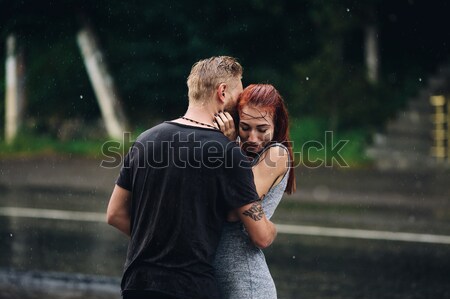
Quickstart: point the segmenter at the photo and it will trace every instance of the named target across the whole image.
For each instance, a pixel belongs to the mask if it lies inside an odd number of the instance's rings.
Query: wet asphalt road
[[[441,244],[314,236],[280,234],[274,244],[266,252],[266,257],[278,289],[280,298],[450,298],[450,245]],[[353,174],[341,179],[359,181],[359,185],[354,187],[338,188],[339,182],[329,178],[325,172],[317,173],[315,184],[313,176],[304,177],[304,188],[295,196],[285,197],[274,219],[276,223],[364,229],[450,235],[450,208],[447,195],[448,186],[430,179],[430,174],[422,174],[413,186],[411,191],[401,186],[396,189],[394,184],[387,184],[384,177],[379,180],[381,187],[376,185],[372,176],[365,189],[363,176]],[[110,287],[108,292],[100,288],[83,293],[82,298],[107,298],[120,276],[126,249],[127,239],[102,221],[84,221],[6,216],[0,217],[0,270],[6,273],[11,270],[27,273],[31,271],[66,273],[59,276],[81,273],[97,277],[88,286],[109,277],[114,280],[106,280]],[[49,161],[0,162],[0,208],[13,207],[49,210],[104,213],[116,170],[98,169],[98,164],[85,160],[77,161],[53,159]],[[20,287],[21,291],[7,291],[8,283],[0,277],[0,298],[35,298],[39,292],[26,292],[27,285]],[[78,298],[76,294],[62,290],[65,298]],[[9,281],[11,290],[13,283]]]

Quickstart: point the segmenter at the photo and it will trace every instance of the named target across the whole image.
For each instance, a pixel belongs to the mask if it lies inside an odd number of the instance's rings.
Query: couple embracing
[[[126,156],[108,205],[107,222],[130,237],[121,287],[123,298],[190,299],[239,299],[276,299],[276,289],[261,249],[268,247],[276,237],[276,228],[270,220],[284,192],[291,193],[295,191],[292,151],[288,130],[288,116],[282,97],[273,86],[266,84],[255,84],[242,89],[242,67],[233,57],[219,56],[195,62],[187,81],[189,105],[185,115],[177,119],[165,122],[147,130],[138,137]]]

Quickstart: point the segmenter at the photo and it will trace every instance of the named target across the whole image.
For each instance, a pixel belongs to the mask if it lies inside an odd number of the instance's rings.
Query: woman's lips
[[[251,152],[258,152],[260,150],[260,146],[259,145],[251,144],[252,145],[246,144],[244,147],[246,151]]]

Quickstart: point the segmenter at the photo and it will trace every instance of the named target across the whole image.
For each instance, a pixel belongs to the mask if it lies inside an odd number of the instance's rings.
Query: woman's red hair
[[[242,111],[243,107],[247,105],[254,107],[263,108],[269,112],[273,116],[274,130],[272,141],[280,143],[286,146],[289,152],[290,157],[289,174],[288,182],[285,191],[290,194],[296,191],[295,173],[294,175],[292,142],[290,141],[289,130],[289,124],[288,113],[283,99],[275,87],[269,84],[251,84],[245,88],[240,96],[238,104],[238,111]]]

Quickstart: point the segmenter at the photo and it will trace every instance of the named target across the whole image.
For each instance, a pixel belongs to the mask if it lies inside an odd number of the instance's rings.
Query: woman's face
[[[242,147],[245,152],[252,153],[256,153],[260,151],[272,140],[274,131],[273,115],[265,108],[259,108],[246,105],[239,113],[240,118],[239,127],[239,135],[242,143]]]

